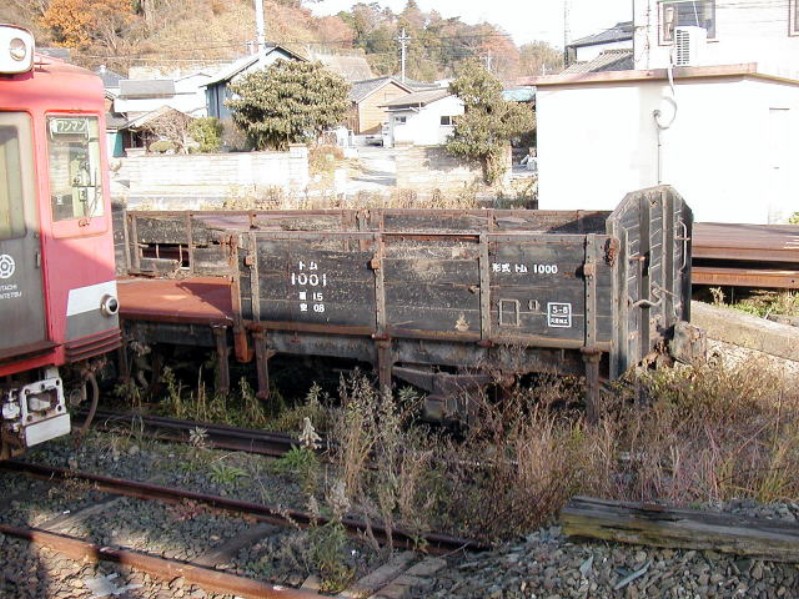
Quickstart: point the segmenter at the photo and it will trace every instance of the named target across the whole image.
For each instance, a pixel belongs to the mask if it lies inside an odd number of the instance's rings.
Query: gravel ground
[[[600,542],[581,542],[566,538],[554,524],[486,553],[448,558],[446,567],[430,576],[412,580],[403,590],[382,597],[525,598],[535,599],[610,598],[799,597],[799,570],[796,565],[773,563],[708,552],[657,549]],[[16,525],[41,525],[76,513],[82,508],[104,500],[109,507],[87,519],[68,520],[60,531],[99,543],[126,546],[177,559],[193,559],[220,546],[254,524],[188,505],[168,506],[126,498],[111,498],[72,481],[56,485],[14,474],[0,474],[0,522]],[[55,443],[28,455],[28,459],[115,476],[152,480],[162,484],[186,485],[199,491],[225,493],[240,499],[259,501],[281,499],[286,506],[303,507],[302,493],[285,479],[270,474],[267,467],[251,456],[209,451],[204,460],[190,462],[190,448],[128,439],[122,443],[110,436],[96,435],[76,451],[70,442]],[[110,564],[77,563],[46,550],[0,535],[0,598],[87,598],[112,596],[150,599],[215,597],[178,579],[165,584],[126,568]],[[241,550],[224,565],[225,569],[278,584],[298,585],[307,574],[306,534],[288,529]],[[733,502],[719,509],[744,515],[795,522],[799,519],[799,506],[790,503],[764,506],[751,502]],[[366,573],[372,564],[355,544],[349,566]],[[246,475],[233,475],[239,467]]]
[[[489,554],[468,557],[441,571],[436,579],[416,588],[411,596],[430,598],[518,598],[541,599],[594,598],[649,598],[702,599],[706,597],[787,598],[799,598],[799,568],[794,564],[776,563],[705,551],[660,549],[633,545],[573,540],[566,537],[556,525],[535,531],[519,543],[509,543]],[[744,500],[722,506],[722,510],[741,515],[795,522],[799,516],[799,506],[793,503],[764,506]]]

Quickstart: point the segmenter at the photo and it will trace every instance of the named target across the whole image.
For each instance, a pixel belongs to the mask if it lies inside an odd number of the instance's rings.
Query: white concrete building
[[[781,222],[799,210],[795,192],[799,177],[790,168],[799,158],[799,17],[796,0],[633,0],[635,70],[565,74],[522,81],[537,87],[539,202],[541,209],[612,209],[627,191],[663,183],[672,184],[689,202],[698,221],[758,223]]]
[[[796,0],[633,0],[635,69],[665,68],[669,63],[676,31],[680,28],[701,28],[706,32],[695,37],[699,46],[696,59],[692,64],[703,66],[757,62],[761,69],[768,72],[799,79],[799,14]],[[707,42],[700,41],[703,36]]]
[[[674,70],[672,88],[667,70],[623,71],[537,78],[539,201],[540,209],[613,209],[626,192],[664,182],[673,185],[692,206],[697,221],[765,223],[782,221],[799,208],[795,193],[797,174],[789,168],[799,151],[799,81],[780,78],[761,72],[755,64],[710,67],[689,67]]]
[[[463,101],[444,88],[417,92],[394,99],[384,104],[389,117],[389,128],[390,142],[386,145],[398,145],[407,144],[423,146],[444,144],[453,131],[453,118],[464,113]]]

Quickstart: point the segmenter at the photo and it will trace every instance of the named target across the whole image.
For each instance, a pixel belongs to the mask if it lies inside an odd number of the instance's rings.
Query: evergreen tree
[[[447,145],[447,149],[451,154],[478,161],[482,165],[485,182],[493,185],[501,178],[505,170],[503,158],[512,138],[532,131],[536,125],[533,110],[529,106],[504,100],[501,83],[475,59],[462,64],[458,71],[458,76],[450,85],[450,91],[461,99],[465,106],[465,114],[456,118],[453,135]]]
[[[286,150],[291,143],[306,143],[318,138],[322,132],[343,122],[349,107],[348,95],[349,85],[340,77],[328,71],[318,62],[287,61],[280,59],[269,67],[249,74],[229,86],[236,97],[225,102],[231,110],[234,123],[244,132],[257,150],[269,149]]]

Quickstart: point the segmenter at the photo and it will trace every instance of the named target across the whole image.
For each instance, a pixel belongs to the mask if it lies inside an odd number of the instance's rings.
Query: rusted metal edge
[[[284,526],[290,523],[302,527],[323,526],[331,521],[327,518],[296,510],[248,502],[145,483],[23,462],[14,459],[0,462],[0,470],[22,473],[47,480],[58,479],[84,480],[93,484],[101,492],[144,499],[154,499],[169,502],[188,500],[235,514],[245,514],[268,523]],[[391,537],[396,547],[418,551],[421,543],[428,554],[443,554],[458,550],[478,551],[488,549],[488,545],[477,541],[437,533],[421,534],[400,528],[391,528]],[[346,516],[341,522],[352,534],[361,535],[370,530],[379,541],[386,541],[389,536],[385,528],[375,523],[368,523]]]
[[[224,449],[277,457],[282,456],[291,449],[299,445],[299,441],[287,434],[258,430],[243,429],[210,423],[201,423],[158,416],[135,414],[125,414],[103,411],[98,411],[94,419],[93,427],[108,430],[121,423],[141,425],[148,432],[158,439],[184,443],[190,443],[190,431],[198,427],[205,431],[209,448]],[[81,412],[73,416],[73,422],[79,425],[85,420],[85,414]]]
[[[150,555],[134,550],[102,546],[78,539],[33,528],[26,529],[0,524],[0,533],[46,547],[76,560],[107,561],[122,564],[150,574],[167,582],[179,577],[184,578],[188,583],[202,586],[206,591],[237,595],[243,597],[273,599],[318,599],[321,595],[286,587],[278,586],[195,565],[188,562],[167,559]]]
[[[764,270],[733,268],[692,266],[692,284],[697,285],[723,285],[743,287],[764,288],[799,289],[799,271],[791,270]]]

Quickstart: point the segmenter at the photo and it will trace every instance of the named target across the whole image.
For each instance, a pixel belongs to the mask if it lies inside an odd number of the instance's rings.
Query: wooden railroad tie
[[[788,521],[748,517],[727,513],[671,508],[659,505],[611,501],[585,497],[575,497],[561,510],[561,520],[564,533],[569,536],[666,548],[709,550],[778,562],[799,563],[799,525]]]

